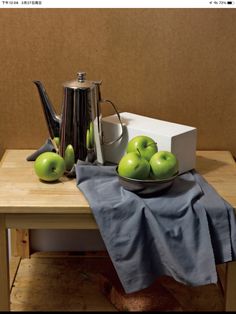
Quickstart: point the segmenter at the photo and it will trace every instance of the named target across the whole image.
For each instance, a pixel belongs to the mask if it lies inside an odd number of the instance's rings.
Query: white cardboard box
[[[111,145],[103,145],[103,153],[105,161],[111,162],[117,164],[126,152],[126,148],[129,140],[138,135],[145,135],[154,139],[157,143],[159,151],[164,150],[169,151],[175,154],[179,162],[179,172],[182,173],[195,168],[196,158],[197,129],[194,127],[174,123],[126,112],[120,114],[124,130],[124,134],[121,140]],[[121,127],[116,115],[114,115],[102,118],[102,127],[105,141],[110,141],[118,137],[121,131]]]

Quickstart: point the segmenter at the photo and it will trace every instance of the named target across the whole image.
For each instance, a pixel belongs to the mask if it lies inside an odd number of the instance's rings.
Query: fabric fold
[[[231,243],[235,240],[235,215],[232,207],[222,199],[212,187],[195,170],[178,176],[173,185],[168,191],[161,195],[144,198],[124,189],[120,184],[115,171],[115,166],[109,166],[89,165],[77,163],[76,168],[76,185],[84,194],[91,208],[108,252],[126,293],[135,292],[147,287],[159,276],[167,275],[182,283],[194,286],[203,285],[217,282],[216,263],[223,263],[235,258],[235,244]]]

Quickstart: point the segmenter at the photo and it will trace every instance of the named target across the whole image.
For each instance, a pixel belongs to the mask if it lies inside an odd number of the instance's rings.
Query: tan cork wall
[[[78,70],[86,71],[90,80],[103,80],[102,93],[104,97],[113,100],[121,111],[128,111],[156,118],[194,126],[198,128],[198,149],[217,150],[231,150],[236,156],[236,42],[235,38],[236,22],[236,10],[222,9],[0,9],[0,135],[0,155],[8,148],[37,148],[43,144],[48,135],[38,95],[32,80],[38,79],[44,83],[51,99],[59,113],[62,99],[62,83],[73,78]],[[105,107],[105,114],[109,113]]]

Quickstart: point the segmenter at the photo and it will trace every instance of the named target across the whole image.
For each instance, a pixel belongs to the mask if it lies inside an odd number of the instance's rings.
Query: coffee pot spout
[[[61,119],[60,118],[56,113],[54,108],[41,81],[36,80],[32,82],[36,85],[40,98],[44,113],[45,118],[47,123],[48,130],[51,138],[59,137]]]

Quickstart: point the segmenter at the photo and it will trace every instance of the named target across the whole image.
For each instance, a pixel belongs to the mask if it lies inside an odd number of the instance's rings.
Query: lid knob
[[[79,82],[84,82],[86,79],[86,72],[78,72],[77,74],[77,78]]]

